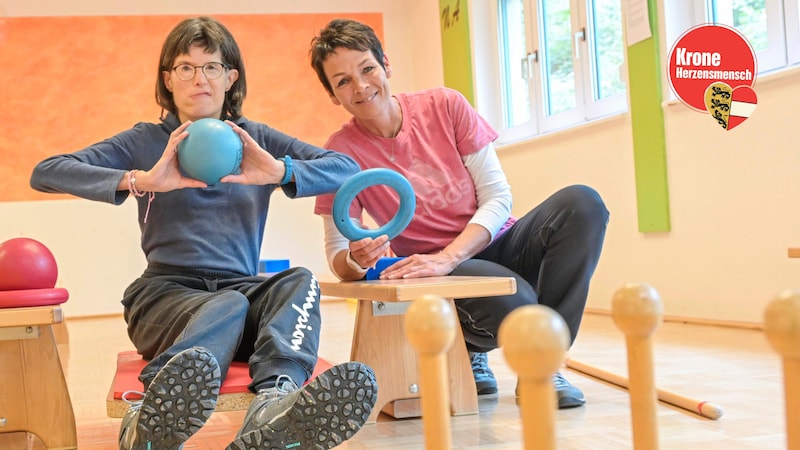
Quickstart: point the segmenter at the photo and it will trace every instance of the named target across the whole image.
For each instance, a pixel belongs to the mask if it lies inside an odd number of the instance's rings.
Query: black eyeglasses
[[[228,67],[224,63],[218,62],[210,62],[200,66],[194,66],[187,63],[175,65],[172,69],[180,80],[187,81],[191,80],[195,77],[197,68],[200,68],[206,78],[210,80],[220,78]]]

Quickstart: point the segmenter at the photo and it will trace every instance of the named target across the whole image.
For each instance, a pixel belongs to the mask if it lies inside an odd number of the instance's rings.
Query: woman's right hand
[[[167,192],[178,189],[189,188],[204,188],[208,185],[202,181],[183,176],[179,168],[179,164],[177,152],[178,146],[189,134],[186,129],[192,122],[187,120],[171,133],[167,144],[160,158],[157,162],[149,171],[137,170],[135,174],[136,178],[136,189],[142,192]]]
[[[383,235],[373,238],[367,237],[357,241],[351,241],[349,244],[350,253],[353,260],[363,268],[368,268],[373,267],[377,264],[378,260],[386,255],[390,248],[390,243],[387,235]]]

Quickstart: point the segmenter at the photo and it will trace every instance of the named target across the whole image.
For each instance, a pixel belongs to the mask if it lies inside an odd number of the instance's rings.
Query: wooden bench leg
[[[357,307],[353,339],[351,350],[351,360],[362,362],[372,367],[375,372],[378,385],[378,400],[367,422],[372,424],[382,410],[391,410],[391,403],[397,401],[404,404],[405,410],[414,410],[413,406],[408,405],[409,398],[418,401],[419,373],[415,351],[405,337],[403,321],[407,302],[395,303],[380,303],[386,310],[373,312],[373,302],[368,300],[360,300]],[[462,332],[459,327],[452,347],[447,354],[447,359],[451,406],[451,414],[456,415],[476,414],[478,410],[477,392]]]
[[[0,432],[12,432],[25,431],[35,434],[45,445],[47,449],[77,449],[76,425],[72,406],[66,382],[60,361],[51,325],[38,325],[40,326],[3,328],[0,343],[0,380],[0,417],[6,418],[6,423]],[[38,333],[38,337],[18,337],[27,333],[33,336]]]

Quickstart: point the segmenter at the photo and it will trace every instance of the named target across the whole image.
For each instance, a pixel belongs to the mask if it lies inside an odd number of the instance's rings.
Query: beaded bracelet
[[[136,197],[142,197],[147,193],[139,191],[136,187],[136,180],[135,175],[136,169],[135,169],[128,172],[128,185],[130,194]],[[144,219],[144,223],[146,223],[148,218],[151,204],[153,201],[155,196],[155,192],[147,192],[148,196],[148,200],[147,207]]]

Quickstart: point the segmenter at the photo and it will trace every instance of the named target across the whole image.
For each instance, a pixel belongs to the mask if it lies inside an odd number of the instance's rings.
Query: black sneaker
[[[280,376],[275,387],[261,390],[249,406],[243,425],[235,440],[227,446],[225,450],[277,450],[300,449],[329,449],[339,445],[356,434],[367,420],[377,399],[377,385],[373,371],[365,365],[357,362],[349,362],[332,367],[315,378],[300,389],[289,377]]]
[[[122,420],[118,442],[120,450],[174,450],[182,448],[183,443],[201,428],[214,411],[220,387],[220,369],[214,356],[205,348],[195,347],[183,351],[173,356],[156,375],[144,393],[125,392],[122,398],[131,405]],[[133,394],[138,394],[142,400],[131,401],[127,398]]]
[[[476,386],[478,396],[498,394],[498,387],[495,377],[488,364],[488,355],[484,352],[469,352],[472,371]]]

